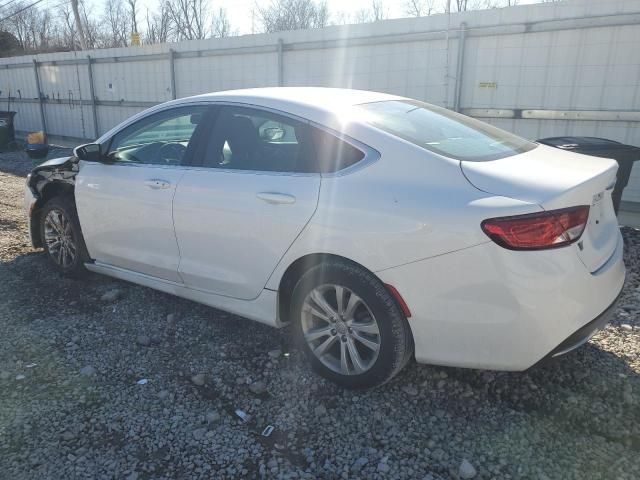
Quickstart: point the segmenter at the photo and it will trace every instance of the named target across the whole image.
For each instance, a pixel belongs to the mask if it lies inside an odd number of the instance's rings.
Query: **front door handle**
[[[170,187],[171,183],[165,180],[159,179],[149,179],[144,182],[145,186],[146,186],[152,189],[166,189]]]
[[[283,193],[275,192],[261,192],[257,194],[257,198],[271,204],[293,204],[296,200],[295,196]]]

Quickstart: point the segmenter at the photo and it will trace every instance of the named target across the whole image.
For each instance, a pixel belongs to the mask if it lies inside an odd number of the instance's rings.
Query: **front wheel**
[[[291,311],[293,331],[296,341],[306,354],[314,370],[326,378],[347,388],[367,388],[380,385],[388,381],[401,370],[413,353],[413,344],[410,329],[407,321],[395,300],[382,283],[371,273],[355,265],[345,262],[331,260],[311,268],[301,278],[294,289]]]
[[[80,227],[75,207],[70,199],[65,197],[56,197],[47,202],[40,214],[40,230],[42,237],[42,243],[49,259],[58,271],[68,276],[78,276],[85,272],[84,263],[89,259]]]

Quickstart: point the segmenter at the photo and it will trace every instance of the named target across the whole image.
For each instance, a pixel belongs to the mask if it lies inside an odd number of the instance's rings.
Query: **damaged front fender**
[[[49,160],[41,164],[34,168],[27,178],[27,184],[36,199],[41,200],[44,196],[44,192],[47,186],[55,182],[60,182],[71,186],[75,186],[75,178],[78,172],[78,162],[76,157],[72,156],[68,157],[63,157]]]
[[[42,247],[42,239],[40,229],[40,213],[41,209],[49,199],[61,195],[74,195],[75,179],[79,169],[78,160],[75,156],[58,158],[49,160],[35,167],[27,177],[27,187],[33,198],[29,200],[30,205],[24,205],[28,208],[29,224],[29,231],[32,245],[37,248]],[[29,197],[28,192],[24,196]]]

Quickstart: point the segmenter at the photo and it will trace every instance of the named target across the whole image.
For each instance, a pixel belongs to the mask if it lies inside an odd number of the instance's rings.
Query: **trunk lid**
[[[512,198],[540,205],[545,211],[581,205],[590,205],[588,223],[582,236],[576,244],[578,255],[590,272],[594,272],[604,264],[614,252],[617,246],[619,231],[611,197],[612,190],[616,180],[617,163],[613,160],[572,153],[541,145],[529,152],[497,160],[482,162],[461,161],[461,168],[468,181],[477,188],[488,193]]]

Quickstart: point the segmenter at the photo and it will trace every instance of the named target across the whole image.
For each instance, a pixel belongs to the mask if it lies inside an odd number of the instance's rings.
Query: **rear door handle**
[[[275,192],[259,192],[256,196],[260,199],[268,203],[273,204],[293,204],[296,200],[295,196],[283,193]]]
[[[144,182],[145,186],[146,186],[152,189],[165,189],[170,187],[171,183],[165,180],[159,179],[149,179]]]

